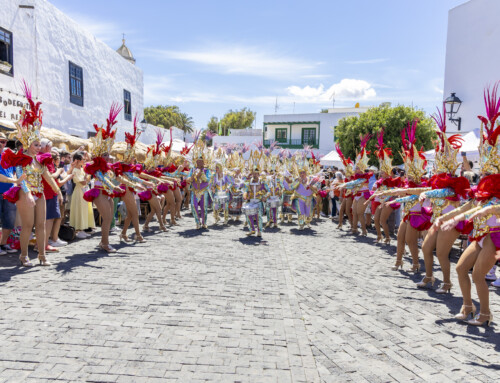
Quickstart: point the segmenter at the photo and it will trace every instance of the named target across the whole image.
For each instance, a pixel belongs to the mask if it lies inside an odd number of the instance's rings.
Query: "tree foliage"
[[[144,109],[145,120],[150,124],[167,129],[174,126],[182,130],[186,133],[191,133],[194,129],[194,123],[192,118],[185,113],[181,112],[178,106],[174,105],[159,105],[157,106],[151,106]]]
[[[433,148],[433,142],[436,138],[435,130],[436,126],[432,118],[426,116],[424,111],[401,105],[394,107],[383,105],[384,106],[374,107],[363,113],[358,116],[346,117],[340,120],[338,125],[335,129],[335,135],[336,141],[340,145],[345,156],[354,159],[359,148],[360,140],[360,136],[369,133],[373,135],[366,148],[370,151],[370,164],[378,166],[378,160],[375,154],[377,140],[376,135],[385,126],[384,137],[384,142],[386,146],[391,148],[393,153],[393,164],[398,165],[403,163],[401,155],[402,147],[401,131],[416,118],[419,120],[416,136],[416,145],[417,149],[429,150]]]
[[[251,127],[255,119],[255,113],[246,107],[240,110],[229,110],[223,117],[220,121],[213,115],[207,124],[208,129],[218,134],[223,135],[229,135],[230,130],[237,129],[245,129]],[[220,122],[221,132],[219,132],[219,124]]]

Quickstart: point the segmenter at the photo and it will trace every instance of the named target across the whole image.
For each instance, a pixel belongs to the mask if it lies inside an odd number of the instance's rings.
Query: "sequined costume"
[[[264,208],[263,203],[263,199],[267,193],[266,188],[264,183],[259,180],[255,182],[251,180],[245,183],[244,189],[246,193],[246,199],[252,204],[258,206],[258,210],[257,214],[247,215],[246,219],[251,229],[251,233],[255,232],[255,226],[258,225],[258,231],[262,233],[263,225],[262,219]]]
[[[214,202],[213,209],[214,218],[217,223],[220,219],[220,215],[223,214],[225,222],[227,223],[229,216],[229,199],[230,195],[229,191],[231,184],[231,180],[229,176],[225,174],[219,175],[217,171],[213,173],[210,182],[210,190],[212,194],[212,198]],[[222,171],[222,164],[216,164],[216,168],[218,168]]]

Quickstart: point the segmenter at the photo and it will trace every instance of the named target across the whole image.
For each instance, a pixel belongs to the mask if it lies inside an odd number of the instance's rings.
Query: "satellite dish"
[[[359,102],[358,101],[355,105],[355,108],[359,108],[360,106]]]

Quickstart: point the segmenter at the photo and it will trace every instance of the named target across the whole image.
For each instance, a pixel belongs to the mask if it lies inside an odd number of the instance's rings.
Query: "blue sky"
[[[313,113],[332,105],[331,95],[335,93],[335,107],[353,106],[357,101],[362,105],[377,105],[383,102],[418,106],[432,113],[443,98],[444,70],[448,11],[466,0],[386,0],[260,1],[199,1],[145,0],[140,2],[125,0],[88,0],[84,1],[50,0],[57,7],[114,49],[120,46],[122,33],[126,34],[127,43],[144,72],[145,105],[174,104],[193,117],[197,128],[204,128],[211,115],[222,117],[227,110],[247,107],[257,112],[257,127],[262,127],[263,114],[274,114],[276,97],[280,113]]]

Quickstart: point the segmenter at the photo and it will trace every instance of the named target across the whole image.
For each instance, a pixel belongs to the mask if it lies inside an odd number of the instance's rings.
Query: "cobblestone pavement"
[[[148,236],[146,244],[120,245],[118,254],[108,255],[96,251],[97,238],[75,242],[49,258],[55,264],[50,267],[19,268],[15,255],[0,258],[0,290],[2,305],[0,320],[0,381],[25,382],[63,381],[110,382],[291,382],[492,381],[500,376],[500,337],[494,328],[472,328],[451,319],[461,306],[460,290],[454,286],[453,295],[443,296],[413,287],[420,278],[392,270],[394,247],[372,245],[373,235],[358,241],[325,220],[302,233],[293,224],[270,230],[262,239],[245,237],[241,226],[210,226],[210,231],[195,231],[191,217],[186,216],[178,227]],[[491,298],[493,311],[498,313],[499,294],[492,289]],[[112,236],[112,244],[118,244],[118,236]]]

